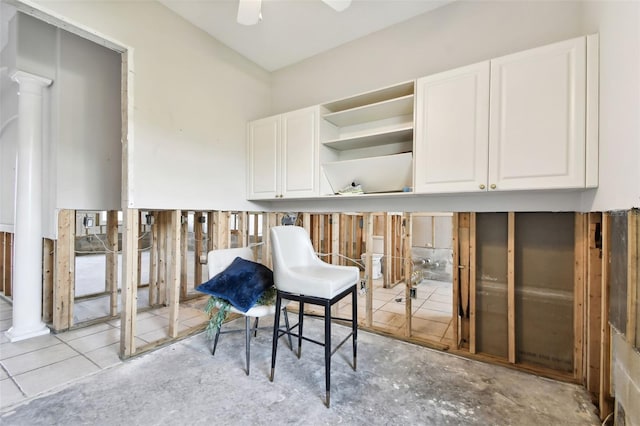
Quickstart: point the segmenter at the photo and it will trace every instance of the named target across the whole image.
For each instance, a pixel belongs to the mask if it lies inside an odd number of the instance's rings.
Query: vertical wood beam
[[[601,243],[599,246],[598,241],[602,242],[602,217],[601,213],[589,213],[588,259],[587,264],[588,271],[587,282],[586,315],[587,323],[586,330],[587,334],[586,339],[586,362],[587,366],[586,373],[586,387],[589,392],[597,395],[599,391],[601,346],[600,338],[601,314],[602,267],[602,258]]]
[[[181,210],[175,210],[170,212],[170,228],[169,232],[170,238],[170,249],[171,257],[169,277],[169,324],[168,333],[170,338],[174,339],[178,336],[179,320],[180,284],[180,276],[181,262],[178,261],[179,259],[181,243],[181,225],[180,220],[181,214]],[[202,244],[202,239],[199,243]]]
[[[515,324],[515,212],[508,212],[508,219],[507,268],[507,300],[508,336],[508,362],[516,364],[516,347]]]
[[[158,304],[159,285],[158,284],[158,272],[159,244],[158,231],[159,223],[158,219],[159,217],[157,212],[153,212],[154,223],[151,226],[151,240],[149,282],[149,305],[153,306]]]
[[[182,211],[180,217],[180,249],[178,259],[180,259],[180,295],[181,299],[186,298],[189,289],[188,274],[188,233],[189,211]],[[201,270],[198,256],[195,259],[194,271]],[[194,278],[194,284],[198,284],[203,281]],[[193,242],[198,246],[202,246],[202,243]]]
[[[137,285],[139,288],[142,284],[141,280],[142,276],[142,257],[139,252],[137,258]],[[142,213],[143,212],[139,211],[138,226],[138,235],[142,237],[144,229],[144,226],[142,222]],[[107,287],[105,286],[105,288],[109,288]],[[140,246],[140,241],[139,244]]]
[[[214,250],[216,245],[215,236],[216,235],[215,228],[216,221],[215,216],[215,212],[211,211],[207,213],[207,252]],[[194,220],[195,223],[195,217]]]
[[[246,247],[249,245],[248,236],[248,214],[245,210],[241,212],[237,212],[238,224],[237,229],[238,227],[238,247]]]
[[[138,253],[138,210],[126,208],[123,212],[123,220],[122,281],[122,300],[121,323],[120,350],[120,358],[126,358],[131,357],[135,352],[136,348],[135,341],[135,336],[137,309],[137,273],[136,269]]]
[[[6,267],[8,262],[6,257],[7,251],[8,233],[0,232],[0,292],[5,292]]]
[[[262,262],[266,267],[272,268],[271,246],[270,229],[274,226],[276,226],[277,218],[275,213],[265,213],[265,217],[263,219],[263,240],[266,242],[263,246],[263,253]]]
[[[403,213],[403,254],[404,268],[405,296],[405,328],[404,333],[405,337],[411,336],[412,318],[412,300],[411,296],[412,278],[412,253],[411,249],[412,243],[412,215],[409,213]],[[370,258],[373,252],[373,247],[371,244]]]
[[[627,322],[626,326],[627,334],[627,340],[633,347],[637,347],[636,342],[637,338],[636,333],[637,306],[638,276],[638,219],[639,217],[638,210],[629,210],[627,213],[628,229],[628,245],[627,280],[628,284],[627,297]]]
[[[469,339],[469,351],[475,355],[476,351],[476,271],[476,212],[471,212],[469,218],[469,298],[469,324],[470,328]]]
[[[600,372],[599,403],[600,417],[603,421],[613,410],[613,401],[611,397],[611,328],[609,324],[609,273],[610,251],[610,217],[608,213],[604,213],[602,219],[602,270],[601,293],[601,299],[600,350],[601,355],[600,360]]]
[[[203,248],[204,233],[203,226],[201,221],[204,216],[202,211],[196,211],[194,215],[193,228],[194,226],[194,282],[198,284],[203,282],[202,273],[202,266],[200,262],[200,258],[202,254]]]
[[[460,273],[460,217],[462,213],[456,213],[453,214],[452,221],[452,251],[453,258],[452,273],[453,277],[452,306],[452,323],[453,339],[455,343],[455,347],[459,348],[460,337],[459,324],[460,326],[459,315],[459,301]]]
[[[73,324],[73,310],[75,278],[75,210],[60,210],[58,217],[58,238],[56,241],[55,277],[53,293],[54,302],[53,317],[53,327],[55,331],[61,331],[69,329]]]
[[[583,368],[584,318],[584,313],[583,311],[584,303],[586,267],[587,230],[586,214],[576,212],[574,215],[574,305],[573,310],[574,332],[574,346],[573,355],[574,361],[573,370],[574,378],[584,380]]]
[[[118,230],[118,211],[107,211],[107,217],[106,236],[107,242],[106,265],[105,277],[106,281],[105,286],[110,297],[109,308],[109,316],[116,316],[118,311]]]
[[[157,213],[158,217],[156,223],[158,230],[158,282],[157,305],[166,305],[167,285],[167,219],[166,221],[167,216],[165,211],[160,211]]]
[[[363,229],[364,225],[363,220],[363,215],[359,214],[352,216],[351,229],[351,235],[350,239],[354,242],[353,246],[355,246],[352,253],[351,257],[359,261],[362,253]]]
[[[460,213],[458,220],[459,250],[459,262],[458,269],[459,287],[457,303],[457,309],[453,312],[460,317],[460,330],[459,343],[458,347],[463,347],[470,350],[470,315],[469,311],[470,299],[470,213]],[[432,219],[432,224],[436,221]]]
[[[346,215],[344,213],[339,215],[339,227],[340,233],[339,242],[339,251],[342,256],[339,260],[339,264],[344,265],[353,265],[345,258],[349,256],[347,250],[348,232],[346,219]]]
[[[314,251],[319,252],[320,250],[320,223],[321,215],[317,214],[312,215],[314,220],[313,219],[312,239],[313,243]]]
[[[261,216],[257,213],[252,213],[253,221],[253,232],[250,243],[252,244],[252,249],[254,260],[258,260],[259,247],[258,242],[259,244],[259,225],[260,227],[259,216]],[[304,217],[303,220],[304,222]]]
[[[387,288],[391,287],[392,279],[392,268],[393,262],[392,255],[393,251],[392,244],[392,219],[388,212],[385,212],[384,215],[384,253],[383,251],[384,258],[383,283],[383,287]]]
[[[365,213],[363,217],[364,227],[364,236],[366,243],[366,258],[365,267],[366,289],[366,315],[365,319],[367,327],[371,327],[373,320],[373,281],[372,272],[373,268],[372,261],[372,254],[371,250],[373,238],[373,217],[371,213]]]
[[[217,229],[218,227],[219,248],[226,249],[231,247],[230,240],[230,211],[218,211],[219,217],[218,224]]]
[[[42,320],[46,323],[51,323],[53,320],[53,298],[54,276],[55,248],[53,240],[45,238],[43,242],[43,307],[42,311],[43,315]]]
[[[331,230],[331,254],[332,252],[331,263],[337,266],[340,262],[340,234],[341,230],[340,223],[340,213],[333,213],[331,216],[331,221],[332,225]]]
[[[311,235],[311,214],[309,213],[303,213],[302,219],[303,223],[302,225],[309,235]]]

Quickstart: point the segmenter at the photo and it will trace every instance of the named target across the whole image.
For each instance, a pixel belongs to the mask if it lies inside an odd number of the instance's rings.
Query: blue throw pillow
[[[227,300],[232,305],[239,310],[246,313],[256,302],[265,290],[273,286],[273,272],[264,265],[244,259],[240,257],[236,257],[232,263],[224,270],[205,283],[199,285],[195,290]]]

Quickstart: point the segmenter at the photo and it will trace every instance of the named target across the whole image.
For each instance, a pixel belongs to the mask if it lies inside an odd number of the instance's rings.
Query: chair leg
[[[329,407],[330,405],[330,380],[331,358],[331,350],[332,352],[331,343],[331,305],[329,299],[325,303],[325,313],[324,317],[325,323],[325,342],[324,346],[325,352],[325,371],[326,393],[326,406]]]
[[[257,317],[255,318],[254,329],[254,337],[257,337],[257,333],[259,320],[259,317]]]
[[[288,333],[287,334],[289,345],[290,350],[294,351],[293,350],[291,335],[289,332],[290,328],[290,326],[288,316],[288,312],[286,308],[286,307],[282,309],[283,313],[284,313],[285,325]]]
[[[276,299],[276,307],[274,319],[274,327],[272,345],[272,357],[271,368],[270,381],[273,381],[276,361],[277,348],[277,344],[279,335],[279,325],[281,306],[281,296],[278,290],[277,292]]]
[[[215,337],[214,338],[214,342],[212,350],[212,356],[215,355],[215,351],[217,346],[220,333],[221,325],[216,331]]]
[[[298,326],[298,351],[297,355],[299,359],[301,356],[301,350],[302,340],[303,330],[304,308],[304,302],[300,301],[299,300],[299,305]]]
[[[357,316],[357,286],[354,286],[352,293],[352,332],[353,354],[353,368],[355,372],[357,365],[357,331],[358,327]]]
[[[250,369],[250,338],[251,340],[250,318],[249,316],[245,316],[245,323],[246,357],[246,374],[249,375]]]

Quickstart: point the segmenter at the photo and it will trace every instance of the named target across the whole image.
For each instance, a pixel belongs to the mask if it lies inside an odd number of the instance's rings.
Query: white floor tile
[[[79,378],[90,374],[99,370],[97,366],[83,356],[80,355],[75,357],[15,376],[15,380],[29,397],[33,396]]]
[[[73,330],[58,334],[57,337],[61,340],[66,342],[87,336],[105,331],[113,328],[109,324],[101,323],[103,324],[98,324]]]
[[[0,408],[8,406],[19,402],[27,398],[25,396],[11,379],[7,378],[7,379],[0,380]]]
[[[103,369],[114,365],[122,363],[121,359],[119,357],[119,353],[120,343],[114,343],[114,344],[85,353],[84,355]]]
[[[76,350],[81,353],[86,353],[93,350],[107,346],[120,341],[120,330],[111,327],[106,330],[69,341],[66,343]]]
[[[0,344],[0,359],[4,359],[54,345],[59,344],[61,341],[53,335],[49,334],[13,343],[7,342]]]
[[[55,345],[40,349],[3,360],[2,363],[9,373],[13,376],[64,360],[79,355],[77,352],[64,343]]]

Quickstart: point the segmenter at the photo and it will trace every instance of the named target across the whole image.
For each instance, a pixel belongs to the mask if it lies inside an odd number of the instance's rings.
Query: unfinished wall
[[[132,51],[134,114],[132,118],[133,132],[129,141],[129,167],[127,192],[124,196],[130,208],[175,208],[201,210],[221,208],[249,210],[253,205],[245,200],[245,127],[248,120],[268,115],[270,98],[269,74],[204,33],[156,2],[50,1],[41,0],[36,3],[44,11],[122,44]]]

